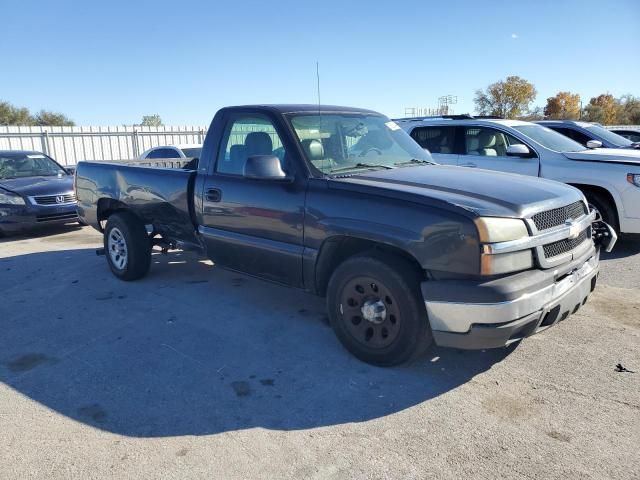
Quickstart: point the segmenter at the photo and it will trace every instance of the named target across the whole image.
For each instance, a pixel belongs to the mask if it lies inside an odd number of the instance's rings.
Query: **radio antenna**
[[[316,61],[316,70],[317,90],[318,109],[319,115],[320,113],[321,98],[320,91],[320,82],[319,67],[319,63],[320,62]]]

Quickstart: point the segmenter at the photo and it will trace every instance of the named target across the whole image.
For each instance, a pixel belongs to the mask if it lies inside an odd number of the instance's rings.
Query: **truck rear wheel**
[[[134,214],[127,212],[120,212],[112,215],[108,219],[104,234],[104,249],[108,264],[113,274],[120,279],[128,281],[140,279],[148,273],[151,261],[151,244],[145,228]]]
[[[433,341],[420,289],[420,274],[407,262],[400,258],[374,252],[352,257],[343,262],[335,271],[330,279],[327,292],[327,303],[330,321],[339,340],[356,357],[368,363],[380,366],[391,366],[406,362],[422,353]]]

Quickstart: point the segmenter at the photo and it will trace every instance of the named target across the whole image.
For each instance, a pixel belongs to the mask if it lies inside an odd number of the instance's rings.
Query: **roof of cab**
[[[305,112],[338,113],[364,113],[380,115],[380,113],[375,111],[361,108],[331,105],[305,104],[256,104],[254,105],[242,105],[225,107],[224,109],[235,109],[258,110],[262,109],[283,114]]]

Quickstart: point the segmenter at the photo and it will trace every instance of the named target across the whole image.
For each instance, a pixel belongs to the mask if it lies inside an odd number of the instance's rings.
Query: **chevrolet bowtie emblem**
[[[565,225],[569,227],[569,232],[568,239],[577,239],[580,234],[580,225],[576,224],[575,224],[570,220],[565,221]]]

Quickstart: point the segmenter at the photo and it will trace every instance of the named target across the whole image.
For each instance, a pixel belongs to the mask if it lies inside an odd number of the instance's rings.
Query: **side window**
[[[485,156],[495,157],[496,156],[506,156],[506,150],[509,145],[522,144],[523,142],[508,134],[492,128],[482,127],[467,127],[465,130],[464,140],[465,152],[468,155]]]
[[[572,138],[579,143],[580,143],[585,146],[588,141],[592,139],[589,136],[584,133],[580,131],[574,130],[570,130],[570,138]]]
[[[549,127],[552,129],[561,134],[578,142],[585,146],[586,146],[587,141],[591,140],[591,138],[579,131],[564,127]]]
[[[226,127],[216,164],[216,172],[228,174],[242,175],[247,158],[254,155],[277,155],[282,162],[283,169],[287,171],[286,154],[280,138],[270,120],[265,117],[255,115],[239,118],[233,121]]]
[[[418,127],[412,130],[411,137],[423,148],[427,149],[432,153],[447,154],[454,153],[455,127],[446,127],[434,126],[432,127]]]

